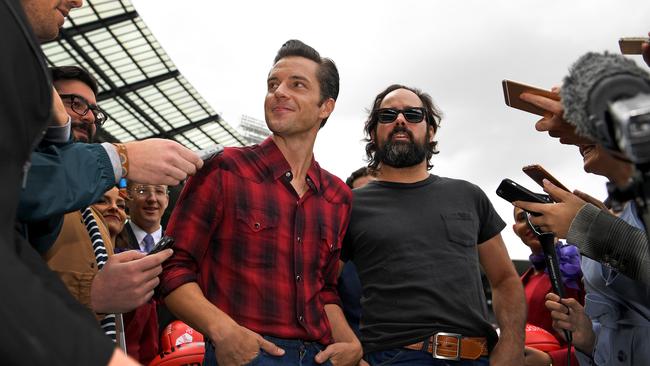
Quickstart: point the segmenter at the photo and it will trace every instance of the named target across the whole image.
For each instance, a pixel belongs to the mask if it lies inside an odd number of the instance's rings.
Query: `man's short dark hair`
[[[336,100],[339,93],[339,74],[336,66],[332,59],[322,57],[315,49],[301,41],[293,39],[284,43],[279,50],[274,60],[274,64],[278,62],[282,58],[294,56],[306,58],[315,62],[319,65],[317,73],[317,77],[319,84],[321,101],[320,99],[319,106],[329,98]],[[324,126],[328,118],[326,116],[321,123],[321,128]]]
[[[378,120],[378,115],[377,111],[386,95],[395,90],[402,89],[409,90],[418,96],[422,103],[426,111],[426,120],[427,124],[433,126],[434,132],[439,128],[442,115],[442,113],[434,103],[430,95],[418,89],[398,84],[393,84],[377,95],[371,107],[368,118],[365,123],[364,131],[366,136],[364,140],[367,142],[365,148],[368,161],[368,169],[376,170],[381,162],[376,159],[377,144],[372,140],[372,133],[376,131]],[[427,142],[427,151],[426,155],[427,165],[427,170],[430,170],[433,166],[430,161],[433,155],[440,152],[436,149],[438,142],[436,141]]]
[[[96,96],[98,93],[98,84],[96,80],[88,71],[83,68],[79,66],[59,66],[50,68],[51,73],[53,82],[61,80],[77,80],[82,82],[88,86],[93,92]]]
[[[346,185],[352,189],[353,187],[354,182],[358,179],[368,176],[372,176],[372,177],[376,176],[376,172],[372,170],[365,166],[354,171],[345,181]]]

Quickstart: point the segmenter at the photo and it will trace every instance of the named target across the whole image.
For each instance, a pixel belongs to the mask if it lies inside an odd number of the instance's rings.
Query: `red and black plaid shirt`
[[[341,180],[324,170],[313,160],[305,178],[310,189],[300,198],[291,185],[292,173],[288,163],[271,138],[259,145],[242,148],[226,148],[222,154],[208,161],[202,169],[187,182],[171,217],[166,233],[176,239],[173,256],[163,264],[164,270],[161,276],[161,292],[164,297],[178,287],[189,282],[197,282],[208,300],[230,316],[239,324],[261,334],[290,339],[299,339],[327,344],[332,342],[330,327],[324,309],[324,304],[341,304],[336,289],[338,262],[342,240],[349,221],[351,206],[351,192]]]

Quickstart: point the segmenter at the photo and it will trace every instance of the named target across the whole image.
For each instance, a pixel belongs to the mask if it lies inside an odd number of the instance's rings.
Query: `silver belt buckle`
[[[433,358],[440,359],[459,361],[461,352],[461,343],[462,335],[457,333],[450,333],[440,332],[435,334],[433,339],[434,343],[432,349],[433,349],[432,356]],[[437,354],[438,336],[442,336],[453,337],[458,340],[458,345],[455,357],[442,356]]]

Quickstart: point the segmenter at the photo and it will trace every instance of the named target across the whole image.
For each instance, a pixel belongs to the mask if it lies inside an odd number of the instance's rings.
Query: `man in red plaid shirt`
[[[165,263],[161,281],[161,290],[168,308],[184,321],[203,332],[207,337],[204,365],[310,365],[314,364],[356,365],[362,356],[361,345],[345,321],[336,288],[340,247],[349,219],[351,208],[351,192],[342,181],[321,168],[313,156],[313,147],[318,132],[334,109],[339,87],[338,72],[334,63],[300,41],[290,39],[279,50],[267,80],[267,92],[264,105],[267,125],[274,134],[259,145],[241,148],[226,148],[223,153],[207,161],[203,169],[188,181],[169,222],[167,234],[176,239],[175,254]]]

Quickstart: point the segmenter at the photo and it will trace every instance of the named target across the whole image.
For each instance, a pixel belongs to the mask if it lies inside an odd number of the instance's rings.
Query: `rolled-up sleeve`
[[[324,273],[325,285],[321,292],[321,297],[323,301],[323,304],[336,304],[342,307],[342,303],[337,291],[337,284],[339,272],[340,260],[340,255],[341,251],[339,250],[336,255],[332,255]],[[346,204],[345,215],[343,219],[343,224],[337,236],[337,247],[342,248],[344,237],[348,227],[351,214],[351,204]]]
[[[175,241],[173,256],[163,263],[163,271],[160,277],[161,282],[159,290],[162,297],[166,296],[177,288],[186,283],[197,282],[200,265],[209,248],[215,230],[220,220],[222,210],[221,205],[220,172],[213,160],[209,162],[194,176],[188,180],[181,194],[171,217],[166,231],[166,235],[173,237]]]

